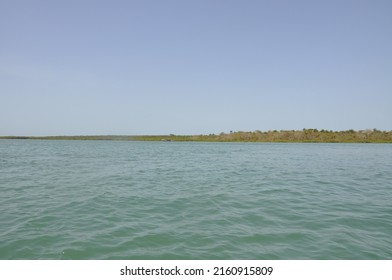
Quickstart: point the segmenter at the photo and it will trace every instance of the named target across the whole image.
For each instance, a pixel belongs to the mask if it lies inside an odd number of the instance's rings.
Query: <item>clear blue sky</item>
[[[321,1],[239,0],[164,0],[94,1],[74,0],[60,1],[0,0],[0,135],[48,135],[135,134],[202,134],[236,131],[313,128],[339,130],[377,128],[383,130],[392,130],[392,1],[330,0]]]

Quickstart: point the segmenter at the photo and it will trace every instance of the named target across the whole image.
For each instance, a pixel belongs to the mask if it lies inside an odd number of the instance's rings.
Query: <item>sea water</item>
[[[164,142],[12,140],[0,140],[0,259],[392,259],[392,144],[313,144]]]

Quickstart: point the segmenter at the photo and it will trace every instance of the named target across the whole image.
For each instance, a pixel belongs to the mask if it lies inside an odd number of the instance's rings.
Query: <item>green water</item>
[[[392,145],[384,144],[276,144],[254,143],[209,143],[78,141],[0,140],[0,259],[392,259]]]

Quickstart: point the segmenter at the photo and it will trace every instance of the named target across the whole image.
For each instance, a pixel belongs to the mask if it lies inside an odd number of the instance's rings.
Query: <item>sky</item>
[[[33,136],[56,135],[135,135],[158,134],[207,134],[233,131],[284,130],[311,128],[334,130],[369,129],[392,130],[392,1],[371,0],[367,1],[329,0],[296,1],[270,0],[154,0],[110,0],[105,1],[73,0],[62,1],[50,0],[0,0],[0,135]]]

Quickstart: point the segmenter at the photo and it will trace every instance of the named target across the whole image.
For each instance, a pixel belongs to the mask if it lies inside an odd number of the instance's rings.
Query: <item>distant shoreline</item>
[[[193,142],[271,142],[294,143],[392,143],[392,131],[381,131],[376,129],[370,130],[363,130],[355,131],[353,130],[339,131],[308,129],[299,130],[261,131],[246,132],[242,131],[216,134],[202,135],[138,135],[134,136],[118,135],[101,135],[79,136],[0,136],[0,139],[18,139],[41,140],[96,140],[119,141],[162,141]]]

